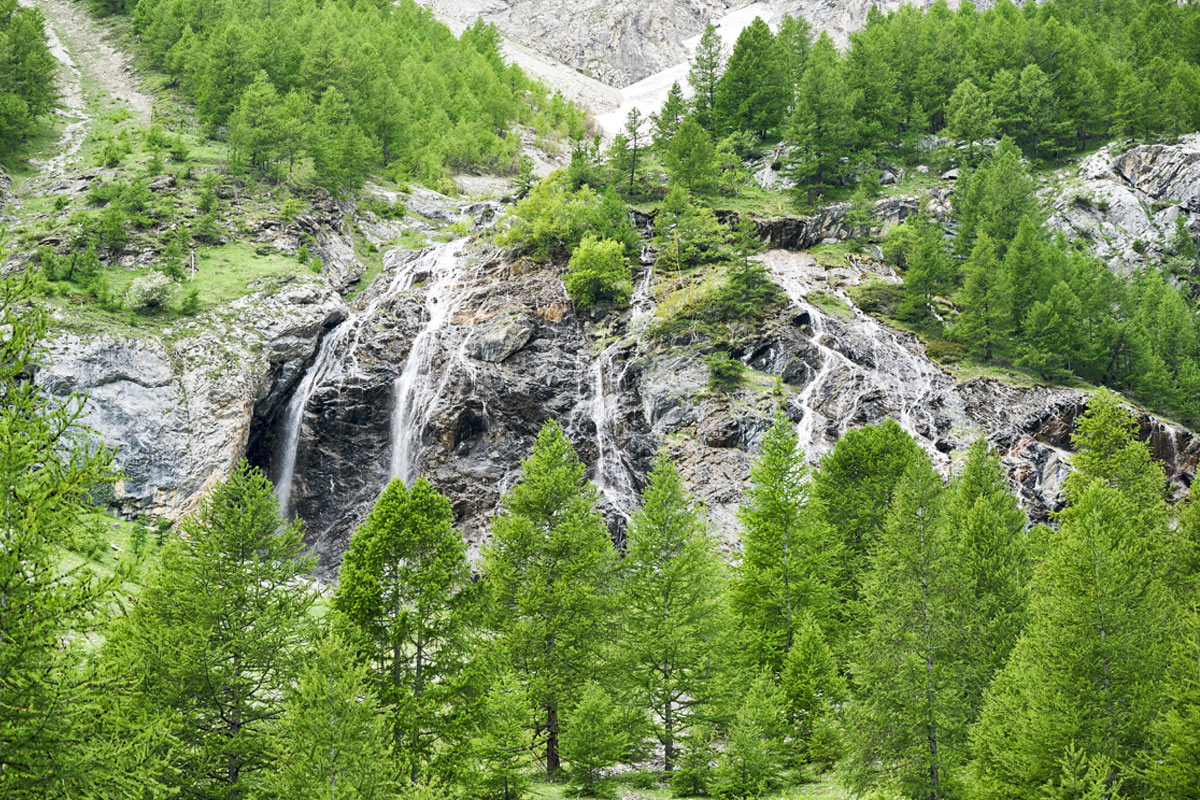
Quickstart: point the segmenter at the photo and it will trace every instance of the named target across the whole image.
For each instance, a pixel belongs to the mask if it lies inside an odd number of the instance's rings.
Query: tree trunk
[[[560,771],[561,765],[559,753],[558,730],[558,711],[556,702],[552,702],[546,706],[547,718],[546,767],[547,775],[553,777]]]

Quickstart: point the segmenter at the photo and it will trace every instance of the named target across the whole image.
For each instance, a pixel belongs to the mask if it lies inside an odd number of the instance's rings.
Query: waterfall
[[[433,382],[433,360],[441,342],[439,334],[453,313],[468,293],[462,282],[464,261],[459,255],[465,239],[460,239],[432,251],[432,279],[425,291],[425,323],[412,342],[403,369],[394,382],[391,427],[392,452],[389,475],[410,484],[414,477],[415,458],[423,430],[431,417],[446,381]],[[455,361],[465,362],[461,347],[454,352]],[[448,368],[443,371],[444,379],[450,373]]]
[[[400,292],[410,289],[422,267],[432,262],[436,264],[448,252],[455,252],[461,241],[429,249],[395,267],[386,287],[377,293],[359,310],[353,312],[340,324],[324,336],[312,363],[294,391],[285,408],[283,434],[276,456],[278,466],[274,482],[278,499],[280,515],[286,519],[291,513],[291,500],[297,456],[304,418],[309,402],[319,386],[344,372],[347,358],[353,363],[365,323],[374,316],[380,305]],[[395,251],[386,257],[390,262],[394,259]]]
[[[589,415],[596,433],[597,456],[594,468],[593,481],[603,497],[626,519],[638,503],[632,471],[623,458],[613,430],[613,423],[627,366],[618,371],[614,358],[620,350],[630,346],[648,322],[653,312],[653,267],[648,265],[631,298],[631,311],[626,333],[601,351],[590,367],[591,398],[589,405]]]
[[[773,279],[784,291],[795,308],[806,311],[811,319],[812,341],[821,356],[821,366],[797,397],[803,417],[796,427],[799,443],[811,463],[815,463],[827,448],[826,435],[817,428],[817,393],[826,387],[833,372],[848,373],[853,379],[843,387],[842,397],[851,401],[828,415],[838,420],[840,430],[853,417],[869,394],[881,391],[898,424],[920,441],[929,442],[932,398],[953,382],[920,352],[916,352],[901,339],[902,335],[857,309],[843,291],[826,279],[831,276],[807,253],[769,251],[761,256]],[[874,362],[869,373],[844,353],[826,344],[829,323],[838,325],[839,335],[859,340],[870,352]],[[848,319],[843,320],[829,315],[808,301],[807,294],[816,289],[846,303]]]

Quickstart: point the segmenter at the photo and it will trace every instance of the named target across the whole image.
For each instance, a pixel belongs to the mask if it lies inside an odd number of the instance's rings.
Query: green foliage
[[[140,0],[133,11],[133,27],[150,58],[195,100],[202,120],[212,131],[228,123],[233,164],[275,180],[307,156],[312,158],[317,184],[344,192],[356,191],[368,173],[381,167],[437,186],[454,170],[478,168],[515,172],[521,147],[513,126],[528,125],[541,135],[581,138],[586,121],[582,111],[502,61],[498,31],[481,21],[468,27],[458,39],[415,2],[329,5],[313,0],[271,5],[219,4],[181,5],[175,0]]]
[[[721,39],[714,26],[710,23],[705,28],[700,37],[688,76],[694,95],[692,106],[698,127],[712,130],[716,122],[717,88],[720,80],[724,57]]]
[[[783,777],[785,701],[769,671],[759,672],[749,687],[730,729],[725,749],[720,755],[714,778],[714,795],[723,798],[761,798],[776,790],[782,785]]]
[[[727,627],[723,597],[724,566],[715,541],[707,529],[701,511],[684,490],[676,467],[662,452],[655,460],[639,508],[629,524],[618,604],[622,611],[622,668],[638,707],[650,710],[655,735],[663,747],[667,771],[676,765],[676,749],[681,735],[686,737],[699,721],[712,718],[722,689],[720,667],[726,656],[724,649]]]
[[[475,789],[483,800],[519,800],[526,796],[530,783],[528,768],[532,762],[530,726],[531,712],[527,696],[517,679],[510,673],[504,673],[493,684],[484,698],[480,725],[475,739],[472,744],[475,758],[479,766],[479,774],[475,782]]]
[[[840,184],[846,175],[846,159],[849,155],[853,135],[851,114],[853,98],[847,85],[841,59],[831,39],[824,32],[816,42],[806,60],[803,74],[796,89],[795,107],[789,138],[795,150],[790,169],[798,191],[809,201]]]
[[[611,576],[616,554],[602,519],[595,509],[597,491],[584,480],[584,469],[560,426],[552,420],[541,429],[530,457],[523,462],[521,479],[502,500],[502,509],[492,525],[492,539],[484,551],[484,568],[494,603],[493,624],[497,644],[515,670],[533,705],[537,726],[545,735],[545,763],[548,774],[559,771],[560,711],[572,706],[583,683],[604,676],[598,658],[610,626]]]
[[[609,793],[604,771],[620,760],[628,744],[626,732],[622,724],[622,715],[611,698],[598,683],[590,681],[581,688],[578,701],[565,717],[561,743],[563,755],[569,764],[570,785],[584,796],[597,796]]]
[[[393,711],[381,705],[373,693],[367,665],[355,660],[353,647],[332,633],[315,643],[311,657],[307,659],[283,705],[279,721],[270,734],[270,755],[273,765],[262,778],[259,797],[283,800],[330,800],[341,797],[381,800],[395,797],[396,786],[387,715]]]
[[[126,301],[132,310],[145,314],[154,313],[166,307],[171,299],[172,287],[170,279],[162,273],[157,271],[152,271],[133,280],[126,294]]]
[[[759,16],[740,33],[715,92],[715,115],[723,130],[752,132],[762,136],[782,125],[792,97],[784,54],[767,24]]]
[[[575,303],[585,309],[600,307],[624,308],[628,306],[632,291],[632,279],[622,243],[609,239],[601,239],[587,233],[571,255],[567,273],[564,280],[568,294]]]
[[[680,270],[727,259],[730,255],[728,244],[730,231],[718,221],[711,208],[695,203],[681,184],[675,184],[668,191],[654,220],[655,240],[659,255],[656,265],[662,268]]]
[[[670,180],[690,193],[704,194],[711,193],[717,188],[718,178],[713,141],[708,132],[693,118],[689,117],[683,121],[667,146],[663,157]]]
[[[885,776],[895,781],[907,797],[937,799],[957,796],[953,783],[959,767],[967,762],[966,719],[961,698],[963,675],[954,645],[959,633],[954,620],[954,602],[959,588],[954,573],[954,532],[940,519],[945,501],[943,486],[928,457],[921,453],[913,460],[896,486],[883,533],[870,557],[870,571],[863,582],[864,627],[853,642],[851,671],[856,699],[848,710],[847,739],[856,787],[866,788]]]
[[[40,8],[19,6],[14,0],[4,0],[0,5],[0,88],[0,136],[0,151],[11,152],[28,137],[39,118],[51,111],[59,101],[55,80],[58,63],[50,51],[47,40],[45,18]]]
[[[828,581],[829,569],[837,557],[836,532],[826,524],[820,503],[810,498],[808,469],[793,424],[780,412],[762,441],[760,457],[751,469],[750,483],[738,516],[744,527],[742,561],[735,574],[731,590],[732,606],[741,626],[740,657],[755,669],[764,668],[778,676],[806,613],[812,613],[823,625],[832,623],[834,589]]]
[[[977,142],[990,136],[995,128],[994,112],[987,96],[969,77],[957,85],[950,99],[947,114],[947,128],[952,136],[968,144],[968,159],[974,163],[974,149]]]
[[[130,686],[121,674],[101,671],[87,655],[87,638],[95,634],[116,592],[129,572],[127,563],[105,578],[85,566],[64,569],[59,548],[86,531],[92,493],[99,493],[115,479],[111,451],[99,446],[82,424],[83,404],[80,398],[55,399],[27,377],[46,356],[41,344],[47,325],[45,311],[31,303],[32,277],[0,280],[0,458],[0,624],[0,794],[14,799],[97,795],[104,791],[159,796],[157,749],[164,739],[159,720],[125,713],[116,704]]]
[[[786,655],[780,677],[781,690],[786,701],[786,717],[793,731],[793,746],[797,760],[831,763],[838,755],[829,740],[832,718],[837,708],[845,700],[847,688],[831,650],[818,623],[811,613],[807,613],[800,623],[793,646]]]
[[[573,191],[569,186],[569,179],[563,172],[556,172],[536,185],[525,198],[509,211],[504,219],[508,226],[497,237],[497,243],[542,261],[555,257],[569,256],[587,234],[615,240],[624,247],[626,256],[637,251],[638,238],[628,218],[627,208],[615,190],[599,195],[587,185]]]
[[[736,391],[742,385],[746,370],[745,364],[740,359],[727,355],[711,354],[705,357],[705,363],[709,372],[709,388],[725,393]]]
[[[166,779],[196,798],[216,798],[247,792],[271,763],[269,731],[284,710],[284,697],[297,675],[309,637],[305,619],[314,599],[305,579],[315,562],[306,555],[300,523],[285,524],[279,517],[274,489],[263,474],[242,461],[181,525],[181,534],[169,541],[130,613],[112,625],[105,648],[105,661],[133,682],[129,700],[137,709],[167,714],[172,734],[180,744],[171,751],[173,769]]]
[[[466,747],[463,716],[476,689],[469,685],[467,668],[479,622],[464,541],[454,526],[450,502],[421,477],[408,489],[398,478],[391,481],[353,537],[343,560],[333,606],[349,629],[349,639],[364,663],[371,665],[370,682],[381,701],[393,709],[389,729],[399,757],[406,761],[413,781],[424,764],[442,777],[451,774]]]
[[[702,723],[695,726],[684,739],[684,749],[677,768],[671,774],[671,787],[675,796],[682,797],[697,795],[703,796],[708,795],[714,786],[715,774],[714,761],[717,755],[714,749],[716,734],[714,728],[710,724]]]

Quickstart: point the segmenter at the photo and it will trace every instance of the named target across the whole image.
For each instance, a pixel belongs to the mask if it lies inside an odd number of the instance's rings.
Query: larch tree
[[[716,115],[722,130],[728,132],[748,131],[762,137],[782,124],[790,106],[793,90],[789,85],[785,62],[779,45],[766,23],[757,16],[739,35],[722,76],[716,88]]]
[[[88,563],[69,568],[62,555],[85,536],[94,535],[91,491],[110,487],[115,475],[111,451],[95,443],[94,433],[83,426],[83,398],[56,399],[30,377],[48,357],[41,343],[49,321],[45,310],[33,301],[33,273],[0,279],[0,751],[0,795],[14,800],[100,796],[106,792],[160,796],[161,748],[170,741],[158,712],[126,708],[121,696],[131,688],[119,671],[98,670],[87,652],[129,572],[125,562],[110,577],[99,577]]]
[[[679,82],[674,82],[671,87],[660,111],[651,117],[653,128],[653,146],[659,153],[663,153],[689,112]]]
[[[434,761],[435,771],[446,772],[458,761],[470,726],[462,719],[473,689],[464,683],[480,621],[463,537],[454,526],[450,502],[421,477],[410,488],[397,478],[388,484],[365,521],[354,534],[342,563],[333,606],[348,629],[348,640],[370,666],[372,685],[382,703],[392,708],[391,733],[397,756],[406,761],[411,778],[416,779],[422,766]]]
[[[863,586],[864,627],[852,645],[851,675],[855,699],[847,710],[848,743],[854,783],[861,788],[873,785],[883,776],[895,782],[907,798],[937,800],[954,796],[954,772],[967,761],[967,728],[961,693],[963,675],[955,645],[957,631],[953,602],[957,589],[953,567],[956,554],[951,532],[942,519],[946,490],[927,456],[921,454],[909,467],[895,489],[884,532],[870,556],[871,569]]]
[[[639,508],[629,524],[622,568],[623,580],[618,604],[621,609],[623,668],[636,697],[637,707],[650,709],[656,735],[664,750],[665,770],[673,771],[680,739],[696,722],[712,718],[719,689],[718,667],[729,655],[723,651],[727,632],[723,579],[725,569],[715,540],[708,531],[702,513],[684,490],[675,466],[664,453],[655,459]]]
[[[320,638],[298,675],[295,686],[288,691],[278,723],[271,731],[269,752],[272,764],[263,775],[258,796],[269,800],[395,800],[399,783],[391,743],[390,709],[382,705],[374,694],[369,666],[357,660],[353,647],[334,633]]]
[[[967,144],[969,162],[975,164],[975,148],[977,143],[993,134],[995,127],[994,113],[988,97],[969,77],[957,85],[950,99],[947,114],[947,127],[952,136]]]
[[[963,310],[956,319],[951,330],[955,337],[964,342],[972,353],[989,361],[1005,351],[1011,337],[1012,299],[1012,288],[1009,277],[997,255],[996,247],[991,237],[984,233],[979,235],[969,257],[963,265],[963,283],[957,297]]]
[[[581,686],[589,679],[605,677],[601,657],[611,631],[612,582],[616,553],[602,518],[596,509],[597,492],[584,478],[585,469],[560,426],[552,419],[541,429],[529,458],[523,461],[521,478],[504,497],[492,529],[492,540],[484,551],[484,572],[491,591],[497,643],[517,674],[535,709],[537,732],[544,746],[546,772],[554,776],[560,769],[561,712],[573,704]]]
[[[793,425],[781,411],[763,438],[760,457],[751,468],[750,481],[738,516],[744,527],[742,560],[734,575],[731,591],[732,606],[740,627],[740,654],[753,669],[766,668],[774,675],[779,675],[807,612],[813,614],[823,626],[833,624],[835,592],[828,575],[837,558],[836,531],[827,524],[819,502],[810,498],[809,471]]]
[[[717,87],[722,74],[724,57],[722,40],[715,27],[710,22],[701,35],[687,78],[693,90],[693,109],[696,119],[700,126],[711,133],[715,131],[715,112],[717,97]]]
[[[315,597],[306,579],[314,564],[302,542],[300,523],[286,524],[278,515],[278,503],[269,479],[243,460],[181,525],[180,535],[169,542],[128,616],[115,622],[106,644],[108,661],[133,681],[133,697],[139,704],[171,712],[172,732],[180,744],[172,751],[177,786],[187,798],[245,798],[270,760],[268,732],[283,712],[283,698],[294,680],[310,638],[307,616]]]
[[[823,33],[816,41],[806,61],[804,71],[797,88],[789,138],[797,150],[790,168],[799,190],[808,201],[840,184],[846,174],[845,159],[849,157],[854,140],[852,118],[853,99],[846,81],[840,55],[828,35]]]
[[[715,190],[719,177],[712,138],[693,116],[683,121],[667,148],[664,157],[665,166],[672,183],[678,185],[693,194],[705,194]]]

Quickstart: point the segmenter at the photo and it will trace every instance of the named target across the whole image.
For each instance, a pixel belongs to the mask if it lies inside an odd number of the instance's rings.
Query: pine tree
[[[921,453],[918,445],[894,420],[888,419],[880,424],[849,430],[822,460],[813,480],[812,494],[820,503],[827,522],[842,538],[835,564],[835,577],[832,583],[841,589],[843,627],[857,615],[855,610],[869,566],[869,556],[882,535],[895,486]],[[850,631],[830,637],[836,653]]]
[[[646,120],[636,106],[629,111],[624,129],[624,135],[628,145],[629,155],[629,192],[633,191],[639,164],[638,160],[645,143],[645,135],[644,128]]]
[[[811,26],[806,19],[785,13],[780,21],[776,36],[780,52],[785,80],[788,92],[788,113],[793,109],[795,92],[801,78],[813,45]]]
[[[979,713],[985,692],[994,675],[1002,668],[1027,621],[1027,584],[1032,570],[1025,534],[1027,519],[1010,490],[1000,459],[981,437],[969,448],[963,470],[946,495],[944,522],[953,541],[953,581],[958,588],[952,600],[958,646],[956,656],[962,670],[962,703],[967,721],[973,721]]]
[[[310,132],[308,148],[312,155],[317,182],[334,193],[351,193],[361,188],[367,169],[377,159],[370,141],[362,132],[354,118],[348,101],[337,88],[332,86],[323,93],[315,112]]]
[[[229,137],[231,161],[262,177],[276,177],[276,167],[279,160],[283,133],[280,117],[282,103],[274,85],[264,71],[260,71],[255,80],[241,96],[237,109],[229,118]]]
[[[529,458],[523,462],[521,479],[502,500],[502,511],[493,523],[492,540],[484,551],[484,569],[495,607],[494,627],[499,645],[510,661],[536,710],[537,735],[544,737],[546,769],[551,776],[559,771],[560,711],[571,706],[581,686],[589,679],[603,676],[603,666],[598,661],[609,630],[611,597],[610,579],[616,554],[603,521],[596,509],[596,490],[584,480],[584,468],[559,425],[551,419],[540,431]]]
[[[996,248],[991,238],[985,233],[978,237],[970,256],[963,266],[964,280],[957,298],[962,311],[954,324],[952,332],[961,341],[965,342],[971,354],[991,360],[1006,349],[1011,330],[1012,288],[997,256]]]
[[[654,130],[653,135],[653,146],[660,154],[664,152],[687,115],[687,105],[684,99],[682,90],[678,82],[674,82],[671,87],[660,111],[651,118]]]
[[[783,781],[785,701],[770,673],[764,670],[758,673],[749,687],[730,729],[725,749],[720,756],[714,778],[715,796],[725,798],[758,798],[779,788]]]
[[[172,712],[173,732],[181,744],[174,752],[178,784],[193,798],[243,797],[270,761],[267,732],[283,713],[283,696],[295,678],[308,637],[306,617],[315,597],[305,580],[315,561],[306,555],[299,523],[286,524],[280,519],[274,489],[261,472],[242,461],[181,525],[181,534],[167,545],[129,615],[115,623],[109,635],[107,660],[134,682],[133,697],[143,706]]]
[[[718,178],[715,157],[715,150],[710,136],[692,116],[683,121],[668,147],[664,157],[667,171],[673,185],[677,184],[692,194],[705,194],[715,190]]]
[[[620,711],[610,696],[595,681],[589,681],[582,688],[578,701],[566,716],[562,737],[563,756],[569,762],[570,784],[585,796],[596,796],[606,792],[605,770],[619,761],[629,744],[627,735]]]
[[[794,645],[786,657],[780,679],[781,688],[787,703],[787,717],[795,738],[794,749],[799,760],[804,761],[827,758],[835,754],[829,752],[829,743],[821,740],[834,709],[845,699],[846,687],[836,661],[819,625],[811,614],[806,614],[800,625]]]
[[[88,520],[93,511],[89,492],[111,486],[114,474],[111,450],[96,445],[90,431],[84,427],[82,398],[56,399],[30,378],[47,356],[41,343],[48,321],[44,309],[33,301],[33,271],[24,276],[0,279],[0,466],[0,672],[0,795],[13,800],[99,796],[109,792],[158,796],[159,755],[166,740],[159,714],[125,709],[120,697],[130,689],[120,672],[98,670],[86,656],[99,622],[108,616],[115,594],[129,574],[126,562],[109,578],[98,577],[89,564],[69,568],[62,551],[97,533]]]
[[[728,132],[742,131],[755,133],[762,137],[782,124],[792,98],[792,90],[789,85],[783,53],[766,23],[757,16],[739,35],[715,92],[715,115],[722,129]]]
[[[952,288],[955,270],[949,254],[946,249],[939,225],[931,220],[926,219],[917,223],[917,235],[912,248],[906,257],[906,267],[902,294],[898,312],[900,317],[911,322],[933,324],[933,302],[936,297],[946,293]]]
[[[975,164],[975,143],[993,134],[995,123],[993,109],[986,95],[968,78],[957,85],[950,99],[947,114],[947,128],[952,136],[968,144],[968,162]]]
[[[623,585],[618,604],[622,611],[624,673],[640,708],[650,709],[656,734],[664,749],[665,770],[674,768],[677,741],[697,720],[712,716],[711,706],[719,689],[717,667],[728,655],[722,651],[725,634],[721,557],[698,509],[686,494],[674,465],[664,453],[655,459],[640,506],[630,523],[622,566]]]
[[[1109,790],[1147,755],[1151,725],[1162,704],[1162,665],[1168,657],[1167,596],[1145,557],[1135,506],[1121,493],[1096,478],[1077,486],[1049,553],[1037,569],[1032,582],[1029,623],[1006,665],[992,686],[972,734],[977,792],[981,798],[1023,797],[1062,777],[1066,757],[1075,749],[1104,766],[1103,784]]]
[[[723,43],[714,26],[710,23],[705,28],[699,40],[687,79],[694,93],[693,108],[695,119],[701,128],[711,133],[715,131],[715,112],[717,97],[717,86],[721,77],[723,66]]]
[[[398,756],[408,761],[411,778],[416,781],[420,766],[434,760],[436,769],[451,769],[462,743],[462,721],[455,712],[466,706],[471,687],[462,685],[478,622],[465,543],[454,526],[450,502],[421,477],[408,489],[399,478],[390,482],[361,526],[355,532],[343,560],[332,605],[347,625],[351,644],[357,647],[364,662],[370,665],[372,686],[382,702],[395,709],[390,733]]]
[[[807,609],[824,625],[832,624],[834,591],[827,575],[837,556],[835,531],[826,524],[820,504],[810,499],[809,471],[794,428],[785,415],[779,413],[762,441],[760,457],[752,467],[739,518],[745,529],[742,537],[743,555],[731,588],[732,605],[742,631],[741,654],[747,664],[768,669],[774,676],[780,673]]]
[[[853,101],[844,76],[840,57],[831,39],[824,32],[817,40],[807,60],[804,72],[796,91],[795,111],[791,123],[790,139],[797,152],[791,169],[799,189],[803,189],[808,200],[839,184],[846,173],[843,159],[849,156],[853,138],[851,112]]]
[[[282,800],[334,800],[348,796],[357,800],[389,800],[396,797],[396,771],[390,746],[391,734],[387,716],[390,710],[380,704],[372,691],[369,668],[355,659],[352,647],[333,633],[320,639],[285,700],[278,724],[271,732],[269,753],[272,766],[266,770],[259,791],[261,797]]]
[[[1027,215],[1020,220],[1015,237],[1009,241],[1003,264],[1004,278],[1012,289],[1011,317],[1009,322],[1013,331],[1024,333],[1026,319],[1037,302],[1046,300],[1053,284],[1048,262],[1050,245],[1045,239],[1040,225],[1033,216]]]
[[[920,454],[897,485],[883,536],[871,556],[871,570],[863,586],[866,626],[854,643],[852,672],[855,701],[848,710],[848,737],[855,784],[861,788],[877,782],[881,773],[897,784],[905,796],[935,800],[954,796],[953,775],[966,760],[966,722],[962,701],[962,669],[953,644],[958,633],[953,612],[955,550],[950,531],[941,518],[945,501],[943,486],[927,456]]]
[[[482,800],[519,800],[526,796],[530,783],[528,769],[532,762],[530,730],[532,715],[526,694],[514,675],[505,673],[493,683],[484,700],[479,729],[473,744],[474,754],[480,771],[475,788]]]

